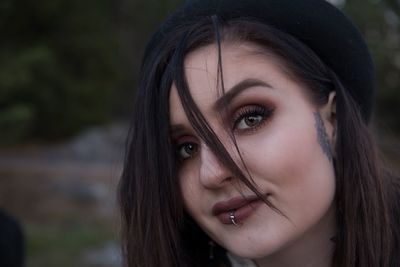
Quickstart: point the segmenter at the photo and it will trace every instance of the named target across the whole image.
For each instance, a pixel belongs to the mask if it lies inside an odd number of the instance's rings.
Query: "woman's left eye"
[[[250,130],[255,130],[259,128],[272,113],[272,109],[268,109],[262,106],[258,105],[249,105],[251,106],[246,106],[239,110],[235,116],[233,128],[233,131],[242,131],[244,132]]]

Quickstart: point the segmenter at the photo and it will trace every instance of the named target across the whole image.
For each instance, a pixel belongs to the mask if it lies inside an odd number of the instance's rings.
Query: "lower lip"
[[[257,201],[250,202],[250,203],[235,210],[234,209],[235,221],[238,225],[239,224],[243,222],[249,217],[253,214],[260,205],[265,204],[262,200],[255,200]],[[225,212],[218,214],[217,217],[223,224],[233,224],[231,220],[230,219],[230,212]]]

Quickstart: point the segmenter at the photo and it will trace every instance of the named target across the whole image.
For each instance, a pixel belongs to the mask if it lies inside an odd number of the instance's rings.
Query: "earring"
[[[209,260],[213,260],[214,258],[214,249],[215,245],[213,241],[211,239],[208,244],[209,246]]]

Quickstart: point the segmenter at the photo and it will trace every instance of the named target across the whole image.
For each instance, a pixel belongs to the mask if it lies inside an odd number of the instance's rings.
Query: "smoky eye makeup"
[[[177,160],[177,163],[181,164],[184,161],[191,158],[195,157],[198,151],[200,146],[198,142],[197,138],[187,134],[184,134],[179,136],[175,136],[172,141],[174,149],[175,156]]]
[[[176,152],[179,159],[182,160],[188,159],[194,157],[198,151],[199,147],[199,145],[195,142],[184,142],[176,146]]]
[[[231,128],[232,132],[236,134],[249,133],[256,131],[265,125],[266,122],[270,119],[275,109],[271,106],[263,104],[247,104],[236,109],[232,114],[232,119]]]

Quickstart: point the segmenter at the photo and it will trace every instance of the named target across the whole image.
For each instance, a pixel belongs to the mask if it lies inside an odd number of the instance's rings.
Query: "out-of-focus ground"
[[[80,267],[116,267],[121,265],[118,238],[119,224],[118,211],[116,205],[116,188],[121,170],[123,148],[127,129],[124,124],[115,124],[108,126],[89,129],[70,141],[64,144],[40,146],[22,147],[0,151],[0,206],[19,220],[25,232],[27,243],[27,267],[68,267],[73,266]]]

